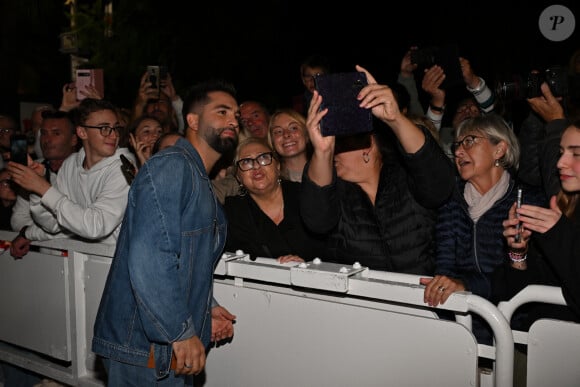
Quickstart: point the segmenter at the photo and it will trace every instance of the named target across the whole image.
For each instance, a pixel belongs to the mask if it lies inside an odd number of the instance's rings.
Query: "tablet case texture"
[[[319,74],[315,77],[316,89],[322,97],[321,109],[328,108],[328,113],[321,119],[321,135],[326,136],[332,135],[337,136],[353,135],[352,134],[367,132],[372,131],[372,115],[371,110],[359,107],[359,103],[357,96],[362,88],[367,85],[366,75],[361,72],[348,72],[342,73]]]

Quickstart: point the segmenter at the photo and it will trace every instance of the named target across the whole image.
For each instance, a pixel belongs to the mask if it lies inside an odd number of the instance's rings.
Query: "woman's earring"
[[[369,163],[370,159],[370,157],[368,153],[369,152],[363,152],[362,156],[365,163]]]
[[[238,190],[238,194],[241,196],[245,196],[247,193],[247,191],[244,185],[240,183],[239,186]]]
[[[496,167],[500,167],[500,160],[498,159],[496,159],[494,163],[495,168]]]

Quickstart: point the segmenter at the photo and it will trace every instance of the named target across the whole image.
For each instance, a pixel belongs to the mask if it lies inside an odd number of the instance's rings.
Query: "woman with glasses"
[[[228,235],[226,243],[226,251],[244,250],[253,259],[258,257],[275,258],[279,263],[308,261],[318,257],[323,258],[323,244],[321,238],[304,230],[299,211],[300,183],[281,179],[280,162],[278,156],[264,139],[248,138],[238,145],[234,159],[235,175],[242,191],[239,195],[225,197],[225,209],[228,219]]]
[[[518,167],[520,154],[519,144],[513,131],[501,116],[492,114],[469,118],[460,123],[455,134],[455,141],[451,145],[458,174],[456,188],[450,200],[440,209],[436,225],[436,241],[435,276],[431,279],[423,279],[422,283],[426,285],[424,295],[425,302],[432,306],[444,303],[452,292],[468,291],[488,299],[491,298],[492,276],[495,269],[503,264],[508,254],[507,244],[503,235],[502,222],[506,217],[510,208],[516,201],[517,189],[523,188],[523,203],[545,204],[544,194],[538,188],[524,187],[514,178]],[[483,341],[491,340],[491,336],[486,335],[476,324],[478,320],[474,317],[474,331],[477,337]]]

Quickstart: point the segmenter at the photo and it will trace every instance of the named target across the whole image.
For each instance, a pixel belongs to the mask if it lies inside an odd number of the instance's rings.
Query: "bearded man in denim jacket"
[[[233,86],[221,81],[209,81],[194,86],[184,104],[185,138],[180,138],[174,146],[164,149],[150,158],[139,170],[129,192],[128,203],[115,253],[95,323],[92,350],[103,358],[108,377],[108,386],[183,386],[204,369],[206,358],[206,349],[211,341],[219,341],[233,336],[233,322],[236,317],[217,304],[212,295],[213,273],[225,243],[227,224],[222,208],[213,193],[208,173],[222,154],[233,150],[237,146],[239,127],[238,122],[239,110]]]

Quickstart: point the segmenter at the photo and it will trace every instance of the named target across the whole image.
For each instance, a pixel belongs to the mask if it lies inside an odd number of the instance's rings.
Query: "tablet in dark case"
[[[321,119],[321,134],[324,136],[342,136],[371,131],[373,129],[372,124],[372,115],[371,110],[359,107],[360,101],[356,98],[362,88],[367,85],[366,75],[362,72],[348,72],[346,73],[340,73],[320,74],[315,77],[316,89],[322,97],[321,109],[328,108],[328,113]]]

